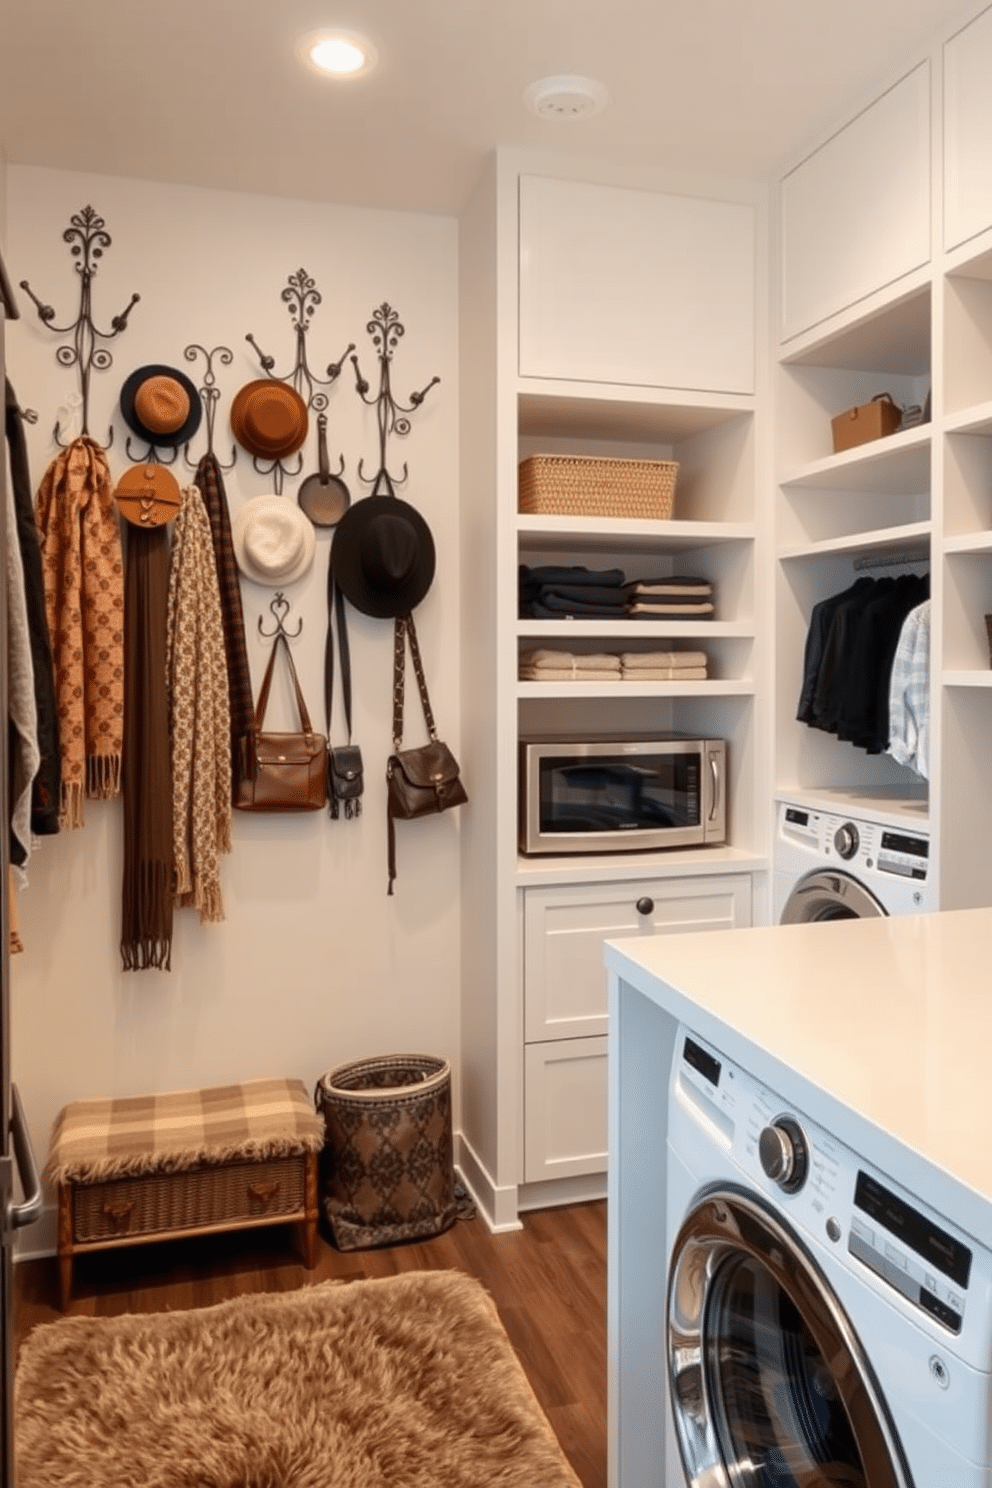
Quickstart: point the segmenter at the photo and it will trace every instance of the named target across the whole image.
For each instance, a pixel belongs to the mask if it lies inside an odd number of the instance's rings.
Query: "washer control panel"
[[[826,861],[842,862],[854,868],[859,866],[919,882],[927,881],[929,865],[929,838],[911,828],[901,828],[782,802],[779,808],[779,833],[784,840],[800,844]]]
[[[953,1231],[915,1197],[902,1191],[798,1111],[785,1108],[780,1098],[685,1028],[679,1030],[673,1094],[691,1120],[694,1114],[725,1144],[747,1183],[775,1198],[790,1221],[832,1247],[843,1247],[849,1257],[954,1336],[962,1332],[975,1251],[969,1239]]]

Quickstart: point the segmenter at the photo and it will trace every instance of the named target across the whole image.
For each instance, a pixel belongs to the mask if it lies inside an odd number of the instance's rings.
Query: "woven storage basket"
[[[413,1054],[369,1058],[340,1065],[320,1077],[315,1092],[316,1109],[323,1114],[326,1135],[322,1181],[323,1208],[338,1249],[349,1251],[439,1235],[459,1217],[454,1181],[449,1062],[438,1057]]]
[[[524,514],[584,516],[666,520],[671,517],[679,463],[671,461],[540,454],[525,459],[519,466],[519,511]]]

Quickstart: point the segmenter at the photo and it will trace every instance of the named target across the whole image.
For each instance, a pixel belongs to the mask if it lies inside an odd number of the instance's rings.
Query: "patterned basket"
[[[523,514],[611,517],[650,520],[668,520],[671,516],[679,463],[671,461],[539,454],[528,458],[520,463],[518,509]]]
[[[455,1193],[451,1115],[450,1066],[445,1059],[423,1055],[395,1055],[358,1060],[334,1068],[321,1077],[314,1092],[317,1109],[323,1113],[326,1135],[323,1207],[337,1247],[345,1252],[438,1235],[455,1223],[459,1211]]]

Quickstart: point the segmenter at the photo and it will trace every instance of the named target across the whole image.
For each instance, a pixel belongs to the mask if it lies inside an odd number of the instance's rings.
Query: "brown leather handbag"
[[[253,774],[240,780],[235,805],[240,810],[262,812],[312,811],[324,809],[327,798],[327,738],[313,729],[286,637],[280,630],[275,637],[255,710],[254,747],[256,762]],[[295,692],[301,731],[293,733],[266,732],[263,728],[276,656],[280,643],[284,648]]]
[[[448,746],[438,738],[427,689],[412,613],[395,619],[394,643],[393,752],[387,762],[387,796],[389,895],[392,891],[396,874],[394,821],[439,813],[467,802],[468,797],[460,777],[459,766]],[[408,636],[429,738],[427,745],[402,750],[405,668],[405,643]]]

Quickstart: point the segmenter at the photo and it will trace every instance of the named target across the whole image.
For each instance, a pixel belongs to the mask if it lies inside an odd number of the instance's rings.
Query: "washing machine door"
[[[836,1295],[809,1253],[762,1197],[729,1184],[707,1190],[697,1199],[680,1228],[672,1253],[668,1293],[667,1350],[672,1409],[681,1458],[691,1488],[911,1488],[912,1479],[872,1369]]]
[[[785,904],[781,918],[781,924],[811,923],[830,920],[884,917],[887,912],[881,904],[865,886],[849,874],[832,870],[819,870],[808,875],[795,886]]]

